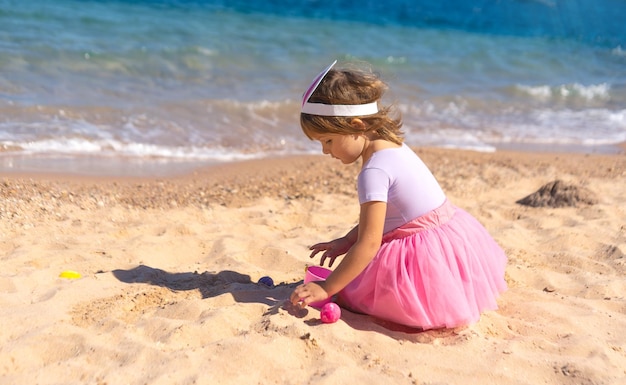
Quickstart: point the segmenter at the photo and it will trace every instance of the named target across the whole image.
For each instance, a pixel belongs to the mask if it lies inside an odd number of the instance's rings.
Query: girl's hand
[[[292,293],[290,297],[290,302],[294,305],[296,305],[303,308],[313,302],[323,301],[329,297],[329,296],[325,289],[321,286],[322,282],[310,282],[305,284],[298,286]]]
[[[314,245],[309,248],[312,252],[310,255],[310,259],[316,256],[319,252],[324,251],[320,260],[320,265],[323,266],[326,258],[330,258],[328,267],[332,267],[334,262],[337,257],[344,254],[348,252],[353,243],[349,241],[346,237],[341,237],[343,238],[336,239],[330,242],[320,243]]]

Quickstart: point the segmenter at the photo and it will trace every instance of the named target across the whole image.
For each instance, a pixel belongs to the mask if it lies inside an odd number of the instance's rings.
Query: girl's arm
[[[290,299],[293,304],[299,304],[305,306],[312,302],[321,301],[339,292],[363,271],[379,250],[382,239],[386,209],[386,202],[369,202],[361,205],[361,210],[359,224],[356,228],[358,232],[357,240],[349,250],[341,262],[326,281],[312,282],[298,286],[291,294]]]
[[[340,291],[359,275],[371,261],[375,256],[381,245],[387,205],[386,202],[376,201],[371,202],[367,202],[361,205],[359,225],[352,230],[358,232],[357,240],[347,253],[341,262],[325,282],[318,282],[326,292],[328,296],[332,296]]]

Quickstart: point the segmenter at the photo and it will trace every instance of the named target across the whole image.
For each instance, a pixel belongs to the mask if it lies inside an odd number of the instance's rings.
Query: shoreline
[[[249,206],[265,198],[289,201],[301,199],[311,201],[322,195],[356,196],[356,180],[360,167],[360,161],[350,166],[324,155],[296,155],[290,156],[241,161],[198,167],[183,173],[165,176],[126,176],[84,175],[68,173],[0,173],[0,210],[9,211],[37,203],[41,206],[69,204],[95,208],[122,206],[146,209],[172,209],[190,207],[205,209],[216,206],[233,207]],[[499,179],[491,180],[488,170],[492,168],[512,170],[521,178],[534,177],[538,170],[545,174],[542,184],[564,178],[585,184],[592,178],[619,180],[626,177],[626,153],[618,154],[531,153],[511,151],[488,153],[464,150],[433,148],[412,148],[431,170],[448,196],[465,196],[468,185],[482,184],[484,188],[499,189]]]
[[[248,187],[253,182],[277,178],[289,182],[287,190],[293,192],[299,190],[297,183],[309,184],[305,175],[306,171],[313,174],[319,171],[315,169],[318,165],[328,170],[322,170],[325,178],[332,174],[344,176],[356,177],[360,164],[344,165],[322,154],[316,155],[290,155],[217,163],[191,163],[172,171],[161,174],[140,175],[108,174],[96,174],[67,171],[0,171],[0,180],[29,180],[52,183],[94,183],[94,188],[98,188],[97,183],[111,183],[125,185],[147,183],[185,183],[196,188],[204,188],[215,187],[219,184],[232,184],[243,190],[259,190]],[[618,177],[620,165],[626,157],[626,143],[622,143],[622,152],[610,153],[544,152],[531,152],[512,150],[502,150],[490,152],[432,147],[411,147],[422,159],[437,177],[439,167],[447,174],[446,167],[440,167],[437,159],[444,158],[446,164],[474,159],[487,162],[495,161],[503,165],[531,167],[537,163],[542,164],[557,162],[564,171],[570,173],[581,173],[586,176]],[[321,188],[321,193],[332,193],[337,191],[320,182],[320,177],[316,176],[315,186],[306,185],[306,189]],[[589,159],[606,164],[608,168],[596,167]],[[261,194],[252,194],[250,198],[258,198]]]
[[[80,177],[139,178],[143,179],[158,178],[170,178],[190,174],[196,171],[233,164],[255,162],[284,158],[313,157],[322,154],[296,154],[272,156],[243,160],[221,161],[190,161],[166,159],[149,159],[126,157],[113,157],[60,155],[14,155],[0,154],[0,176],[23,175],[48,175],[55,176],[69,175]],[[493,152],[487,152],[455,148],[410,146],[415,149],[420,148],[445,151],[474,152],[478,154],[505,153],[552,155],[588,155],[617,156],[626,154],[626,142],[613,145],[592,147],[576,146],[562,146],[538,145],[530,146],[504,145]]]

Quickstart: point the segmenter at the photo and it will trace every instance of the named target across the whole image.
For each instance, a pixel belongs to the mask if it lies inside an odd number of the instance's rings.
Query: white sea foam
[[[611,88],[609,84],[604,83],[587,86],[577,83],[576,83],[557,86],[551,86],[545,85],[537,86],[517,85],[516,88],[522,92],[542,101],[547,101],[551,99],[561,100],[565,99],[578,98],[590,101],[596,100],[605,101],[610,98],[610,92]]]
[[[8,141],[0,143],[3,148],[10,149],[13,155],[16,151],[23,154],[50,154],[83,155],[138,157],[139,158],[164,158],[172,160],[181,160],[214,161],[223,162],[258,158],[263,154],[246,153],[217,146],[205,148],[190,146],[173,147],[142,143],[125,143],[115,140],[98,140],[94,141],[80,138],[61,138],[57,139],[45,139],[20,143]],[[8,150],[5,155],[9,154]]]
[[[618,46],[612,50],[611,53],[616,56],[622,57],[626,57],[626,50],[625,50],[620,46]]]
[[[507,106],[506,108],[486,106],[469,108],[467,103],[462,102],[456,103],[449,102],[438,105],[431,102],[424,102],[414,105],[401,105],[405,123],[403,127],[407,135],[407,140],[410,144],[473,149],[489,151],[501,144],[515,144],[521,147],[525,145],[546,144],[583,147],[592,146],[610,146],[626,141],[626,110],[612,110],[604,108],[586,108],[582,109],[562,108],[539,108],[529,109],[524,106]]]

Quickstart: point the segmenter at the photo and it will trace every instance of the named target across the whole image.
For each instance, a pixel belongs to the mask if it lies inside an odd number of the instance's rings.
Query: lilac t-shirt
[[[380,150],[375,152],[363,167],[358,177],[358,195],[360,204],[372,201],[383,201],[387,203],[387,209],[384,228],[384,234],[407,223],[416,218],[425,214],[442,205],[446,197],[434,176],[420,158],[404,143],[401,147]]]

